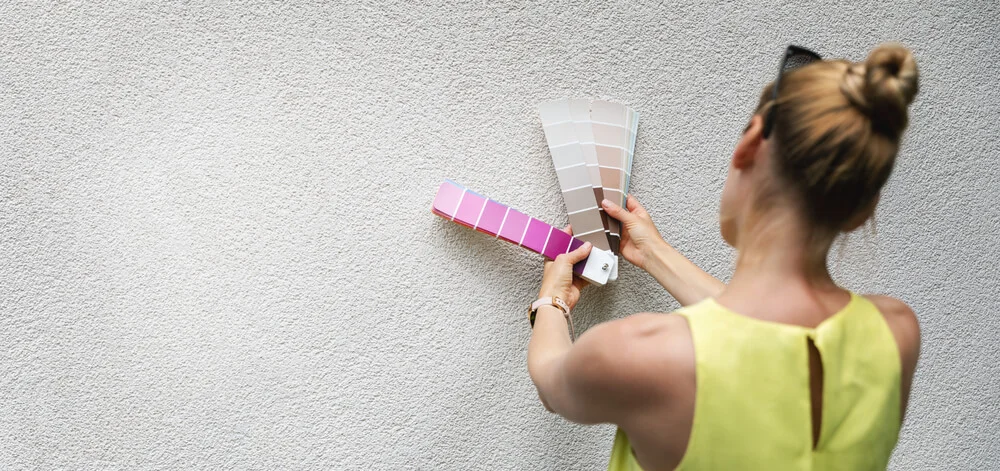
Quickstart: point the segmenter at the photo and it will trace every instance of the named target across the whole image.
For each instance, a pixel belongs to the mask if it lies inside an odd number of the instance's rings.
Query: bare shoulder
[[[685,317],[672,313],[638,313],[624,318],[601,324],[630,346],[635,355],[646,360],[654,359],[669,360],[675,360],[676,347],[692,344],[690,329]]]
[[[694,361],[693,342],[689,325],[686,318],[675,313],[640,313],[629,317],[635,328],[636,341],[641,351],[673,368],[680,368],[690,365],[693,371]]]
[[[655,313],[645,312],[635,314],[602,324],[610,326],[612,325],[623,334],[632,336],[634,340],[642,340],[657,337],[662,340],[664,336],[669,337],[681,334],[691,336],[686,320],[682,316],[672,313]]]
[[[620,319],[603,323],[588,330],[577,342],[582,346],[591,349],[596,355],[590,359],[593,366],[602,365],[604,381],[615,383],[620,387],[631,388],[638,396],[660,397],[676,384],[679,376],[694,376],[694,348],[686,318],[676,314],[650,313],[639,313]]]
[[[906,336],[908,340],[919,340],[919,322],[916,314],[911,307],[904,302],[896,298],[890,296],[869,294],[864,296],[868,299],[876,306],[886,320],[890,327],[894,332],[898,331]]]
[[[904,302],[896,298],[883,295],[865,295],[881,312],[894,336],[901,355],[904,373],[911,373],[915,368],[920,348],[920,328],[918,319],[913,309]]]

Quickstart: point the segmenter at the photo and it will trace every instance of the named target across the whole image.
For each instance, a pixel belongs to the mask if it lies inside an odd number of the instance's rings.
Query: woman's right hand
[[[628,211],[606,199],[602,201],[602,206],[608,215],[622,222],[620,252],[631,264],[648,271],[647,262],[658,247],[666,244],[647,212],[634,196],[628,195],[626,203]]]

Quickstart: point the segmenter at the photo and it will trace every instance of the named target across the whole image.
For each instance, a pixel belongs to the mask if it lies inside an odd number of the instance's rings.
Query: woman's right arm
[[[628,211],[605,199],[602,205],[608,215],[622,222],[621,254],[631,263],[646,271],[652,276],[683,306],[689,305],[719,294],[726,285],[698,267],[663,240],[647,212],[631,194],[626,201]]]

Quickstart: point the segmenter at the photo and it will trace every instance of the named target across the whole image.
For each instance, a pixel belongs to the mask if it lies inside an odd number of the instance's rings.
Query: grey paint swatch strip
[[[599,203],[596,198],[591,173],[587,165],[587,161],[570,112],[569,99],[542,103],[539,107],[540,114],[546,139],[552,155],[552,159],[563,195],[570,223],[577,238],[590,242],[599,249],[607,250],[611,248]]]

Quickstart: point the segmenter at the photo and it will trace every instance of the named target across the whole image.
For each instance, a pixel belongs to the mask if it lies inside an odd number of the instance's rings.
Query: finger
[[[560,256],[565,256],[567,260],[572,264],[575,264],[581,261],[586,259],[589,255],[593,245],[589,242],[585,242],[583,245],[572,251]]]
[[[648,217],[648,213],[645,209],[639,202],[636,197],[628,194],[626,205],[629,211],[634,214],[644,217]]]
[[[562,230],[563,232],[571,236],[573,235],[572,226],[573,225],[569,224],[563,229]]]
[[[624,247],[629,244],[630,238],[630,234],[629,229],[628,227],[624,227],[620,235],[620,247]]]
[[[627,223],[633,220],[634,216],[626,211],[621,207],[607,199],[603,199],[602,205],[608,215],[624,223]]]
[[[584,279],[579,277],[574,277],[573,281],[573,285],[579,290],[582,291],[585,287],[589,285],[590,283]]]

